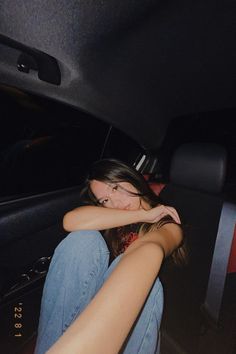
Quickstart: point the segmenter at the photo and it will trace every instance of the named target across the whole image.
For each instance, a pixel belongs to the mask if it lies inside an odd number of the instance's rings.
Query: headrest
[[[206,192],[215,193],[219,193],[222,189],[224,182],[226,171],[226,150],[221,146],[215,144],[201,143],[191,143],[183,145],[176,150],[171,162],[170,179],[171,183],[193,189]]]

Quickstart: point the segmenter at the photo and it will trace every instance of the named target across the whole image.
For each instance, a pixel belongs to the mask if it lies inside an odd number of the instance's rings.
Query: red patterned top
[[[138,239],[138,233],[132,232],[131,232],[123,236],[122,237],[122,247],[120,253],[123,253],[129,246],[129,245],[137,239]]]

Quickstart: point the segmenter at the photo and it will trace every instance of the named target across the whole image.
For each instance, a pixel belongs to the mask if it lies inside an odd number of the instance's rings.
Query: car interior
[[[234,161],[231,156],[235,147],[232,140],[234,132],[229,125],[225,132],[220,134],[221,124],[211,136],[205,133],[209,127],[205,126],[204,134],[199,134],[196,140],[195,132],[185,131],[185,139],[181,136],[175,142],[173,133],[177,126],[170,128],[161,149],[152,153],[142,148],[133,140],[117,129],[101,122],[100,130],[102,139],[94,139],[88,128],[88,124],[96,124],[94,118],[86,114],[86,125],[84,121],[84,113],[77,119],[78,123],[73,119],[74,110],[66,106],[67,127],[59,120],[46,123],[46,116],[40,126],[37,114],[27,121],[26,116],[40,109],[35,104],[35,97],[27,96],[28,102],[24,101],[21,115],[19,108],[19,92],[10,93],[11,109],[6,98],[6,90],[2,89],[3,103],[10,111],[17,106],[13,122],[24,118],[23,136],[16,125],[15,140],[5,145],[2,151],[1,167],[2,175],[7,175],[2,192],[0,226],[1,232],[1,311],[4,321],[1,337],[1,344],[5,352],[14,353],[32,353],[37,335],[37,328],[43,284],[53,251],[57,245],[67,234],[62,225],[62,218],[65,213],[81,204],[79,195],[83,179],[90,162],[101,157],[116,157],[134,165],[148,180],[151,187],[168,204],[177,208],[184,226],[188,251],[188,262],[187,266],[177,267],[167,261],[162,267],[161,276],[165,292],[165,307],[161,330],[161,353],[195,353],[207,353],[210,349],[216,353],[227,349],[230,354],[234,349],[235,309],[235,239],[234,235],[235,217],[234,209],[231,229],[227,218],[222,221],[229,228],[223,239],[224,246],[226,245],[225,236],[230,240],[227,252],[218,263],[223,266],[222,285],[221,290],[211,292],[210,303],[207,297],[212,264],[215,257],[215,247],[223,206],[227,202],[235,209],[235,177]],[[86,134],[93,142],[95,149],[91,151],[91,161],[85,161],[83,150],[76,149],[71,140]],[[16,331],[12,317],[12,307],[24,310],[24,335],[20,338],[21,331]],[[39,113],[50,117],[51,109],[45,109],[44,101]],[[73,150],[81,159],[74,156],[63,159],[62,145],[66,156]],[[220,297],[220,307],[215,310],[214,305],[218,293]],[[55,112],[62,109],[62,105],[53,102]],[[177,120],[181,131],[185,121],[181,118]],[[49,144],[54,139],[59,141],[56,145]],[[213,284],[219,280],[214,274]],[[64,141],[60,131],[62,123]],[[85,139],[80,142],[84,148]],[[59,164],[55,157],[60,157]],[[235,114],[230,110],[227,114]],[[202,118],[198,118],[199,126]],[[214,112],[208,115],[216,116]]]
[[[5,354],[33,354],[36,340],[42,290],[55,247],[69,234],[63,229],[62,220],[65,213],[81,205],[80,192],[90,164],[101,158],[114,157],[132,165],[143,174],[151,187],[165,203],[177,208],[183,226],[188,256],[186,265],[177,266],[167,259],[161,269],[160,276],[164,289],[165,300],[160,339],[160,354],[236,354],[236,144],[235,133],[236,129],[235,12],[233,1],[227,0],[216,3],[211,0],[201,0],[194,4],[187,1],[162,3],[149,0],[142,4],[129,0],[122,4],[116,1],[102,2],[65,0],[45,2],[19,0],[15,3],[2,1],[0,9],[0,100],[1,104],[0,157],[0,311],[2,322],[0,337],[1,352]]]

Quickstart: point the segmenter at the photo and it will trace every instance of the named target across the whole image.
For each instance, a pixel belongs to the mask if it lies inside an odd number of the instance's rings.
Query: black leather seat
[[[185,144],[177,150],[171,162],[170,181],[161,192],[160,196],[167,204],[175,206],[179,213],[184,227],[189,255],[188,265],[182,268],[165,264],[162,271],[161,278],[164,285],[165,295],[165,306],[162,324],[162,345],[161,352],[165,354],[186,353],[194,354],[199,353],[199,340],[202,328],[203,318],[201,308],[205,298],[211,264],[221,211],[224,200],[221,193],[225,178],[226,164],[226,152],[223,147],[212,144]],[[208,353],[216,353],[208,349]],[[220,348],[217,353],[223,353]]]

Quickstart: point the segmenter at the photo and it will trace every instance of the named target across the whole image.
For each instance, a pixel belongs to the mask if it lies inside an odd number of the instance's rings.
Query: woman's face
[[[90,181],[90,187],[93,193],[98,201],[103,207],[119,209],[128,210],[137,210],[144,207],[145,202],[141,201],[140,197],[131,193],[138,193],[137,189],[130,183],[128,182],[111,183],[107,183],[95,180]]]

